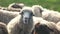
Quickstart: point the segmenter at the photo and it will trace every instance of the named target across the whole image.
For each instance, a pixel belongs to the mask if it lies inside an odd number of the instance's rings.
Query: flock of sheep
[[[57,11],[50,10],[42,7],[43,6],[37,5],[33,5],[32,7],[28,6],[26,6],[22,3],[14,3],[10,4],[7,8],[1,7],[0,8],[0,34],[60,34],[60,13]]]

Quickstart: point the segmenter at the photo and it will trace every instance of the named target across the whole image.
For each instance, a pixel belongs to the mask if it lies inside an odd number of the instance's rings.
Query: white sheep
[[[20,11],[24,6],[24,4],[22,3],[13,3],[9,5],[7,10],[12,11],[16,11],[20,12]]]
[[[36,10],[33,12],[35,12],[37,17],[41,17],[46,20],[48,21],[55,22],[56,23],[60,21],[60,13],[56,11],[51,10],[41,7],[43,6],[38,5],[34,5],[31,7],[35,8],[32,10]]]
[[[4,10],[0,10],[0,21],[6,23],[7,24],[10,20],[19,15],[19,12],[12,12]]]
[[[10,34],[24,34],[24,29],[25,31],[28,30],[29,33],[26,33],[29,34],[30,33],[31,34],[31,32],[34,28],[35,24],[40,23],[41,25],[45,25],[44,24],[48,26],[48,27],[54,31],[52,32],[56,34],[57,33],[58,33],[56,29],[56,24],[53,22],[49,22],[40,17],[34,17],[33,15],[31,22],[31,24],[28,23],[29,25],[28,24],[26,29],[26,27],[22,27],[27,25],[24,25],[25,23],[25,21],[22,22],[23,18],[22,20],[23,17],[22,17],[24,13],[24,11],[28,11],[29,10],[30,12],[32,10],[33,13],[33,10],[31,9],[29,8],[24,8],[20,11],[22,12],[20,14],[22,15],[19,15],[10,21],[7,26],[8,32]],[[29,9],[27,10],[25,9]],[[27,20],[26,22],[28,22]],[[26,14],[26,16],[27,16],[27,15]],[[25,17],[25,16],[24,15],[24,17]],[[26,19],[27,19],[27,18],[26,17]]]
[[[56,11],[50,10],[46,9],[48,10],[43,9],[45,10],[42,12],[42,18],[43,18],[48,21],[51,21],[56,23],[60,21],[60,13]]]
[[[19,29],[20,30],[19,27],[22,28],[22,24],[21,23],[18,23],[20,20],[16,20],[20,18],[19,16],[21,16],[21,15],[18,16],[15,18],[12,21],[8,23],[7,27],[9,34],[19,34],[19,33],[17,33]],[[32,31],[34,29],[34,27],[37,23],[40,23],[41,25],[44,25],[44,24],[47,25],[49,28],[53,30],[53,33],[55,33],[55,34],[59,32],[57,32],[55,23],[52,22],[49,22],[39,17],[35,17],[33,16],[33,23],[32,24],[34,25],[32,26]],[[29,31],[31,30],[29,29]],[[18,27],[18,26],[20,26]],[[18,17],[19,17],[19,18]],[[31,26],[31,25],[30,26]],[[28,28],[28,27],[27,27]]]
[[[20,13],[21,15],[19,15],[13,19],[8,23],[7,28],[8,29],[8,32],[9,34],[31,34],[32,28],[33,28],[33,20],[32,17],[33,17],[33,13],[32,12],[33,11],[31,7],[25,7],[21,10],[21,13]],[[30,14],[30,17],[28,16],[28,13]],[[25,15],[25,12],[26,12],[26,15]],[[29,19],[29,21],[27,21]],[[29,12],[27,13],[27,12]],[[30,19],[29,18],[30,18]]]

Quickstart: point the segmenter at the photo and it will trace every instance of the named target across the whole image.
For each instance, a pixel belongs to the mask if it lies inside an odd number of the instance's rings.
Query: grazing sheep
[[[19,15],[10,21],[7,26],[8,32],[10,34],[31,34],[33,26],[33,21],[32,16],[33,18],[33,12],[31,11],[33,11],[31,7],[25,7],[21,10],[20,14],[22,15]]]
[[[19,15],[19,12],[11,12],[4,10],[0,10],[0,21],[6,23],[7,24],[10,20]]]
[[[55,11],[44,8],[42,6],[36,5],[37,6],[33,5],[32,8],[35,8],[33,9],[36,14],[37,17],[41,17],[46,20],[51,22],[55,22],[56,23],[60,21],[60,13]]]
[[[49,27],[45,25],[41,25],[37,24],[36,26],[35,24],[35,28],[33,32],[31,33],[34,34],[51,34],[49,33],[54,31],[53,30],[49,28]]]
[[[59,34],[58,30],[56,28],[56,24],[53,22],[49,22],[45,20],[43,20],[40,18],[39,22],[35,24],[35,28],[33,29],[32,34]],[[37,20],[37,19],[36,18],[36,20]]]
[[[8,6],[8,10],[12,11],[16,11],[20,12],[20,11],[24,6],[24,4],[22,3],[13,3]]]
[[[8,34],[7,28],[5,23],[1,22],[0,23],[0,34]]]

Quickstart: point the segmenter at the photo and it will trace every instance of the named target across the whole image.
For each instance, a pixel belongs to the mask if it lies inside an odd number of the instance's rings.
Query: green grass
[[[60,0],[0,0],[0,6],[6,7],[10,4],[15,2],[16,3],[23,3],[28,6],[30,6],[38,4],[44,7],[45,8],[52,9],[58,11],[60,11],[60,3],[59,5],[60,1]]]

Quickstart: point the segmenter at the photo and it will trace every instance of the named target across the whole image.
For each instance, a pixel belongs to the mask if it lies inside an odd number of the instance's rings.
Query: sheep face
[[[28,10],[23,10],[21,13],[23,19],[23,23],[26,24],[28,24],[29,20],[32,18],[33,14],[31,10],[30,11]]]

